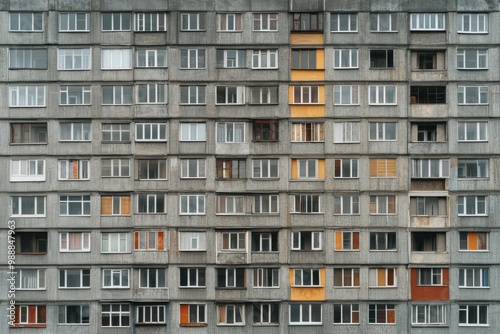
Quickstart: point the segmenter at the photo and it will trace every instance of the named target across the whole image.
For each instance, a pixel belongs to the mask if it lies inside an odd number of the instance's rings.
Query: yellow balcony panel
[[[290,108],[290,117],[305,118],[324,117],[325,115],[325,106],[323,105],[291,105]]]
[[[320,273],[320,286],[294,286],[295,272],[295,268],[290,268],[289,281],[291,288],[291,292],[290,300],[295,301],[322,301],[326,300],[326,272],[325,268],[319,269]]]
[[[324,37],[322,33],[291,33],[290,38],[290,44],[295,45],[315,45],[324,44]]]
[[[291,73],[291,81],[324,81],[325,77],[324,70],[292,70]]]

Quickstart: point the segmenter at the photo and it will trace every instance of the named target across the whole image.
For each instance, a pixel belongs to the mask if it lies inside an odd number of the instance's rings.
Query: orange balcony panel
[[[322,286],[316,287],[317,286],[310,287],[294,286],[294,269],[290,269],[289,281],[291,288],[291,292],[290,300],[295,301],[322,301],[326,300],[326,272],[325,268],[320,268],[320,285]]]
[[[324,44],[324,35],[322,34],[310,33],[305,34],[303,33],[292,33],[290,36],[290,44],[295,45],[317,45]]]
[[[291,106],[290,107],[290,117],[303,118],[325,117],[325,107],[322,105],[293,105]]]
[[[292,70],[291,73],[291,81],[324,81],[325,79],[325,75],[323,70]]]
[[[418,268],[411,268],[411,300],[415,301],[418,300],[422,300],[442,301],[449,300],[449,268],[442,268],[442,285],[418,285]]]

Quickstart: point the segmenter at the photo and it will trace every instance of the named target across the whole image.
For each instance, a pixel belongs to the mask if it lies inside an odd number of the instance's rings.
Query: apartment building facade
[[[9,291],[9,259],[15,267],[15,296],[0,295],[1,333],[305,333],[499,333],[500,289],[499,209],[500,63],[500,1],[358,0],[183,0],[114,1],[96,0],[13,0],[0,3],[0,168],[6,172],[0,182],[0,290]],[[10,303],[15,303],[12,325],[7,317]],[[15,243],[15,257],[5,250]]]

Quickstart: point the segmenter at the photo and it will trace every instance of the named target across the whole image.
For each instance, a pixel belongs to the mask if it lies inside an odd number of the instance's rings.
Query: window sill
[[[9,328],[46,328],[46,324],[16,324],[13,326],[9,326]]]
[[[46,252],[16,252],[16,255],[45,255],[48,253]]]
[[[181,327],[207,327],[207,324],[205,323],[186,323],[184,324],[182,323],[178,325]]]
[[[166,326],[166,323],[135,323],[135,326],[141,327],[145,326],[143,327],[156,326]]]

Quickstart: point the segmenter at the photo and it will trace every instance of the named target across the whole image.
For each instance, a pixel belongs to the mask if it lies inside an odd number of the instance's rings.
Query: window
[[[11,123],[10,127],[11,133],[11,144],[40,144],[47,143],[47,123]]]
[[[358,32],[358,19],[356,13],[330,13],[330,24],[331,32],[347,33],[348,32]]]
[[[181,56],[180,69],[206,69],[206,49],[181,49],[180,52]]]
[[[488,86],[458,86],[458,104],[469,105],[488,104]]]
[[[322,231],[300,231],[298,232],[292,232],[292,245],[291,250],[307,251],[316,251],[322,249]]]
[[[15,278],[15,286],[16,290],[46,290],[46,269],[28,269],[24,268],[22,269],[17,269],[17,274]]]
[[[417,276],[418,274],[418,280],[417,285],[422,286],[444,285],[443,284],[443,269],[441,268],[419,268],[418,271]]]
[[[217,159],[216,162],[217,175],[217,179],[231,179],[246,178],[246,160],[242,159]]]
[[[206,250],[206,232],[179,232],[179,251],[202,251]]]
[[[359,243],[360,233],[356,231],[357,232],[347,231],[336,231],[335,234],[335,250],[338,251],[350,251],[359,250]]]
[[[334,304],[334,324],[359,324],[360,311],[359,310],[359,304]]]
[[[323,13],[293,13],[292,22],[292,31],[323,31]]]
[[[206,124],[204,123],[180,123],[180,141],[206,141]]]
[[[59,201],[59,216],[90,216],[90,195],[61,195]]]
[[[244,86],[216,86],[216,104],[229,105],[244,104],[245,100],[244,95]]]
[[[447,159],[412,159],[412,178],[448,178],[450,169],[450,161]]]
[[[135,21],[134,30],[137,32],[156,32],[167,31],[167,22],[166,13],[135,13],[134,18],[135,16]]]
[[[334,173],[334,177],[337,178],[358,178],[358,169],[359,159],[335,159],[334,162],[335,169]]]
[[[316,104],[320,103],[319,100],[319,86],[292,86],[293,88],[293,103],[296,104]]]
[[[45,160],[31,160],[23,159],[21,160],[11,160],[10,179],[11,182],[20,181],[45,181]]]
[[[130,125],[127,123],[102,123],[102,142],[130,142]]]
[[[458,122],[458,141],[487,141],[488,139],[487,132],[488,122]]]
[[[140,49],[136,51],[136,67],[153,68],[167,67],[167,49]]]
[[[488,69],[488,49],[457,49],[457,69]]]
[[[244,305],[240,304],[224,304],[222,305],[217,305],[218,325],[238,325],[243,326],[245,323],[245,316],[244,312],[245,310]]]
[[[356,215],[360,213],[359,204],[359,196],[357,195],[350,196],[346,195],[341,196],[334,196],[334,215]]]
[[[106,32],[115,31],[131,31],[131,13],[119,12],[101,12],[102,22],[102,31]]]
[[[139,180],[167,180],[167,160],[138,160],[139,174]]]
[[[370,134],[369,141],[396,141],[396,128],[397,122],[376,122],[369,124],[370,128],[369,127]]]
[[[59,269],[59,288],[90,288],[90,269]]]
[[[253,31],[269,32],[270,31],[278,31],[278,14],[276,13],[254,13],[253,16]]]
[[[370,32],[397,32],[397,13],[370,13]]]
[[[369,86],[369,105],[397,105],[396,98],[396,86]]]
[[[391,178],[396,177],[396,159],[376,159],[373,158],[369,159],[370,163],[370,177],[374,177]]]
[[[136,123],[136,128],[135,136],[136,141],[148,141],[152,142],[167,141],[167,123]]]
[[[206,100],[205,95],[206,86],[180,86],[180,95],[181,97],[180,104],[186,104],[190,105],[205,104]]]
[[[347,69],[358,68],[358,49],[334,49],[334,69]],[[338,87],[353,87],[351,86],[335,86]],[[391,66],[385,66],[388,67],[393,67]],[[356,87],[358,86],[353,86]]]
[[[291,213],[300,213],[304,214],[309,213],[322,213],[322,202],[321,195],[295,195],[291,197],[293,201],[291,207]]]
[[[359,122],[334,122],[334,143],[358,143],[360,140],[360,135]]]
[[[369,268],[369,281],[370,287],[397,287],[397,268]]]
[[[59,12],[59,32],[86,32],[90,31],[90,13],[80,12]]]
[[[291,138],[292,142],[324,142],[324,123],[292,123]]]
[[[468,33],[472,34],[483,33],[488,33],[488,14],[484,13],[457,13],[457,33]]]
[[[91,48],[79,49],[66,49],[58,48],[58,61],[57,70],[91,70]]]
[[[410,30],[415,31],[445,31],[445,13],[411,13],[411,18]]]
[[[37,217],[35,216],[44,217],[45,215],[45,206],[46,196],[12,196],[12,216],[30,216]]]
[[[101,321],[101,327],[130,327],[130,304],[102,304]]]
[[[47,58],[48,60],[47,48],[41,49],[10,49],[9,54],[9,69],[47,69]]]
[[[58,308],[58,324],[89,324],[90,315],[89,314],[89,305],[59,305]]]
[[[413,252],[446,252],[446,232],[411,232],[412,241],[411,247]]]
[[[130,159],[101,159],[101,171],[102,177],[130,177]]]
[[[224,232],[219,235],[220,240],[222,241],[221,248],[222,251],[238,251],[236,252],[246,251],[246,232]]]
[[[279,120],[255,120],[253,124],[253,137],[254,141],[279,141]]]
[[[278,178],[279,176],[278,171],[279,159],[252,159],[252,178]]]
[[[91,105],[91,90],[90,86],[60,86],[60,105]]]
[[[277,86],[275,87],[250,87],[251,99],[250,104],[278,104],[278,88]]]
[[[459,268],[459,288],[490,288],[489,279],[489,268],[469,267],[471,268]]]
[[[126,253],[130,252],[130,234],[123,232],[116,233],[101,233],[102,249],[102,253]]]
[[[59,235],[59,252],[81,252],[90,251],[90,232],[60,232]]]
[[[302,304],[292,304],[288,307],[290,307],[290,325],[322,325],[322,304],[312,304],[304,303]]]
[[[158,103],[166,103],[166,84],[150,84],[138,84],[137,86],[138,98],[137,103],[153,104]]]
[[[317,69],[317,64],[316,60],[317,58],[315,49],[310,50],[306,49],[292,49],[292,69]]]
[[[379,195],[377,196],[370,196],[370,214],[396,214],[396,196],[392,195]]]
[[[106,196],[102,195],[101,198],[101,215],[131,215],[131,197],[127,195],[122,196],[118,195],[112,196]]]
[[[41,32],[43,31],[43,13],[39,12],[10,12],[10,31],[17,31],[22,32],[26,31]]]
[[[487,214],[486,196],[458,196],[458,216],[486,216]]]
[[[205,195],[180,195],[180,215],[205,215]]]
[[[136,324],[166,324],[165,315],[165,305],[145,305],[143,306],[137,306],[136,320]]]
[[[278,50],[253,50],[252,57],[252,69],[274,69],[278,68]]]
[[[254,200],[254,213],[279,213],[279,195],[255,195]]]
[[[15,239],[15,250],[17,254],[47,254],[47,232],[16,232]]]
[[[278,232],[252,232],[252,252],[273,252],[278,251]]]
[[[181,178],[206,178],[206,159],[181,159]]]
[[[191,326],[206,325],[207,322],[206,317],[206,304],[180,304],[180,326]]]
[[[217,195],[217,201],[216,214],[244,214],[246,210],[245,200],[243,196],[223,196]]]
[[[359,105],[359,86],[342,86],[334,85],[334,105]]]
[[[446,86],[411,86],[410,88],[411,104],[442,104],[446,103]]]
[[[487,178],[489,175],[489,159],[458,159],[458,164],[457,173],[458,178]]]
[[[149,251],[147,250],[156,251],[161,251],[165,249],[165,244],[164,246],[165,238],[164,239],[165,233],[162,231],[153,231],[150,230],[146,231],[134,231],[134,251]]]
[[[130,269],[103,269],[102,273],[103,275],[103,282],[102,288],[129,288],[129,276]]]
[[[459,249],[462,251],[489,251],[489,232],[460,232],[460,244]]]
[[[206,286],[205,273],[205,268],[180,268],[180,287],[193,288],[201,288]]]
[[[253,271],[253,288],[275,288],[279,287],[279,268],[254,268]]]
[[[222,123],[218,122],[217,125],[217,143],[245,143],[245,123],[230,122],[226,123]]]
[[[217,288],[245,288],[245,268],[217,268]]]
[[[320,269],[293,269],[294,275],[294,281],[293,286],[321,286],[320,279]]]
[[[334,268],[334,287],[360,287],[360,268]]]
[[[205,18],[206,14],[204,13],[181,13],[181,31],[201,31],[205,30]]]
[[[217,67],[228,68],[241,68],[246,67],[246,50],[217,50]]]
[[[396,324],[395,304],[369,304],[369,324]]]
[[[393,251],[397,250],[396,237],[396,232],[370,232],[370,251]]]
[[[218,18],[218,31],[229,32],[241,31],[242,29],[242,19],[241,14],[233,13],[220,13],[222,14],[217,14]]]
[[[162,268],[140,268],[139,271],[139,288],[166,288],[166,270]]]
[[[46,327],[46,305],[16,305],[15,310],[16,318],[12,327],[38,327],[36,328]]]
[[[466,305],[459,305],[459,326],[488,326],[488,305],[472,305],[468,304]]]
[[[447,216],[447,201],[446,197],[432,197],[410,197],[410,216]]]
[[[424,122],[426,123],[411,123],[411,142],[446,142],[446,123],[430,123]]]
[[[77,122],[79,123],[60,123],[60,141],[91,141],[91,123],[83,123]]]
[[[279,303],[253,303],[253,321],[254,325],[260,325],[279,324]]]
[[[14,86],[9,86],[10,100],[9,107],[46,107],[45,96],[45,85],[16,85]]]
[[[446,305],[412,305],[412,325],[446,325]]]
[[[102,86],[102,100],[101,105],[132,105],[132,86]]]
[[[140,194],[137,196],[138,200],[138,213],[148,214],[161,213],[166,213],[166,198],[165,194]]]
[[[412,69],[425,70],[434,70],[438,69],[440,70],[444,70],[444,51],[416,51],[415,54],[416,58],[412,57],[413,64],[412,65]]]

